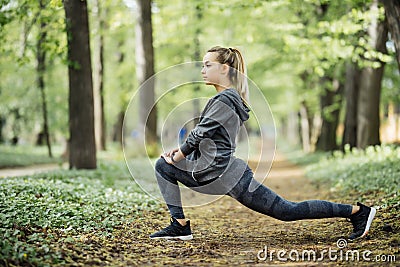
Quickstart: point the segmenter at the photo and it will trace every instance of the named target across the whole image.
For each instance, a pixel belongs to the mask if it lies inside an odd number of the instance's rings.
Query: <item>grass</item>
[[[28,145],[11,146],[9,145],[0,145],[0,168],[7,168],[27,166],[36,164],[61,163],[62,161],[59,156],[62,152],[62,147],[54,147],[53,150],[54,157],[50,158],[47,153],[47,147],[39,147]]]
[[[317,163],[322,159],[327,158],[332,154],[329,152],[324,152],[318,151],[310,153],[307,153],[303,152],[302,148],[298,145],[291,144],[285,140],[278,138],[277,140],[277,144],[278,150],[282,152],[289,161],[297,165],[304,166],[304,167],[313,164]]]
[[[353,149],[351,152],[347,147],[344,152],[338,151],[331,153],[306,154],[297,149],[287,155],[290,161],[303,165],[306,169],[306,176],[310,178],[317,187],[326,188],[330,188],[329,194],[329,198],[348,203],[363,202],[376,207],[379,212],[376,221],[393,229],[393,242],[398,243],[400,239],[400,160],[400,147],[385,145],[380,146],[372,146],[364,150]]]
[[[399,192],[400,186],[400,148],[386,145],[382,146],[368,147],[365,151],[355,149],[352,151],[348,150],[343,153],[338,151],[328,158],[323,158],[317,163],[310,165],[306,170],[309,177],[320,184],[322,182],[331,184],[332,191],[345,195],[352,195],[357,196],[360,201],[366,200],[372,197],[378,198],[375,202],[383,207],[390,206],[400,211],[400,196]]]
[[[46,146],[20,145],[16,146],[6,145],[0,145],[0,169],[9,168],[14,168],[40,164],[52,164],[50,163],[62,164],[64,160],[60,157],[64,151],[65,147],[58,145],[52,146],[53,158],[49,158],[47,148]],[[116,160],[124,161],[124,156],[122,150],[119,144],[115,143],[107,143],[107,151],[97,151],[97,158],[100,160]]]
[[[160,204],[150,197],[142,192],[132,179],[123,161],[105,161],[100,163],[97,170],[75,170],[69,171],[63,170],[29,176],[0,179],[0,207],[2,211],[0,215],[0,234],[3,238],[0,242],[0,265],[52,266],[65,264],[72,252],[67,248],[88,235],[94,238],[113,238],[113,233],[123,225],[133,221],[140,217],[143,211],[160,209]],[[136,166],[132,163],[134,168],[141,169],[139,160]]]

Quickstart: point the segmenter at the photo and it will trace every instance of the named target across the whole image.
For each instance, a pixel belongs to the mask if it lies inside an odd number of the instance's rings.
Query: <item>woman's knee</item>
[[[165,182],[171,182],[174,184],[176,184],[176,182],[172,175],[171,177],[172,172],[171,169],[168,168],[172,167],[166,162],[164,158],[161,158],[157,160],[155,164],[155,175],[158,182],[160,184],[164,187],[166,186]]]
[[[161,173],[165,171],[165,170],[168,166],[168,164],[165,159],[161,157],[161,158],[158,159],[155,164],[155,171],[159,173]]]

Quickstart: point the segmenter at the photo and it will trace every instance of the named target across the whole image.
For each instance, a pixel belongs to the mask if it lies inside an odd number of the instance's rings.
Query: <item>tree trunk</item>
[[[123,124],[126,107],[128,104],[124,102],[121,105],[121,109],[117,116],[117,119],[113,126],[113,130],[112,137],[113,142],[117,142],[123,147],[122,133],[123,131]],[[124,44],[122,40],[121,39],[118,43],[118,65],[121,67],[125,59],[125,55],[123,51],[123,44]],[[121,99],[125,99],[122,96]]]
[[[396,104],[395,105],[395,110],[394,108],[395,118],[395,142],[399,142],[400,140],[400,132],[399,134],[400,126],[400,104],[398,103]]]
[[[0,144],[1,144],[5,143],[5,139],[3,133],[3,128],[5,127],[6,123],[6,117],[5,117],[1,115],[0,116]]]
[[[47,107],[45,88],[44,75],[46,68],[45,62],[46,54],[46,50],[44,49],[44,45],[46,38],[46,23],[44,22],[42,17],[40,17],[40,26],[38,39],[37,44],[37,85],[41,93],[42,107],[43,125],[42,134],[45,139],[48,150],[49,157],[53,158],[52,152],[49,133]],[[43,0],[39,0],[40,10],[43,10],[45,7]]]
[[[311,152],[310,135],[310,123],[308,113],[308,109],[305,104],[306,103],[301,103],[300,110],[299,115],[300,113],[300,119],[301,135],[303,151],[309,153],[307,152]]]
[[[95,126],[96,146],[98,150],[106,150],[106,143],[104,105],[104,36],[103,32],[105,29],[104,15],[102,13],[101,5],[99,0],[96,0],[95,4],[97,11],[98,24],[97,39],[96,43],[97,49],[95,49],[96,53],[95,58],[97,67],[94,84],[94,97],[95,119]]]
[[[299,136],[298,132],[299,126],[299,121],[298,114],[295,112],[290,112],[287,117],[285,121],[286,123],[285,127],[286,131],[286,135],[285,133],[286,138],[290,144],[294,145],[298,145],[300,143],[299,140]]]
[[[70,133],[69,162],[70,168],[85,169],[96,169],[96,149],[94,129],[94,113],[93,92],[92,73],[89,34],[88,17],[87,4],[86,0],[77,1],[75,0],[63,0],[66,17],[67,32],[68,40],[69,82],[69,127]]]
[[[200,59],[200,42],[199,38],[201,33],[201,28],[199,25],[202,18],[203,10],[202,11],[201,1],[196,1],[195,14],[196,14],[195,21],[196,26],[194,40],[193,39],[194,47],[194,61],[196,61],[196,66],[200,67],[201,65],[199,61]],[[197,97],[193,99],[193,118],[194,126],[198,124],[200,115],[200,108],[199,97],[198,99]],[[197,92],[200,90],[200,86],[197,82],[194,85],[194,91]]]
[[[320,96],[321,110],[322,116],[322,122],[321,131],[316,145],[316,149],[322,151],[333,151],[337,149],[337,141],[336,143],[337,135],[337,127],[339,122],[340,108],[340,104],[342,96],[343,90],[343,84],[340,83],[338,79],[329,79],[330,82],[332,82],[332,90],[326,89],[324,94]]]
[[[20,137],[19,137],[21,130],[21,126],[20,128],[22,116],[21,115],[20,109],[19,107],[15,107],[10,110],[10,115],[12,114],[14,117],[13,123],[11,129],[12,127],[12,134],[13,136],[11,140],[11,144],[15,146],[18,144]]]
[[[380,127],[379,109],[381,90],[381,85],[384,68],[384,63],[380,62],[381,66],[378,68],[367,67],[362,70],[361,75],[360,89],[358,101],[357,122],[357,147],[363,149],[370,145],[380,145],[380,135],[379,131]],[[371,47],[380,52],[386,52],[387,29],[386,22],[379,21],[377,17],[373,19],[368,31]],[[377,9],[378,5],[377,0],[373,1],[371,9]],[[375,62],[379,62],[377,58]]]
[[[123,124],[125,113],[124,111],[120,111],[118,114],[116,123],[114,124],[113,135],[113,141],[121,144],[121,146],[123,146],[123,142],[122,144],[123,139],[122,138]]]
[[[396,57],[399,69],[400,71],[400,1],[396,0],[397,1],[391,0],[381,0],[381,2],[383,2],[385,10],[385,14],[387,21],[388,25],[388,29],[391,34],[391,37],[394,43],[396,51]]]
[[[341,149],[344,150],[344,147],[347,143],[351,149],[357,145],[357,108],[359,92],[361,71],[356,64],[349,62],[346,66],[346,80],[344,88],[345,101],[346,103],[345,112],[344,133],[343,133]]]
[[[137,0],[138,12],[138,18],[136,28],[136,72],[139,85],[146,86],[139,91],[140,106],[139,107],[139,112],[140,130],[144,134],[147,146],[154,146],[157,142],[157,114],[155,102],[154,79],[148,79],[154,75],[154,57],[152,31],[151,8],[151,0]]]

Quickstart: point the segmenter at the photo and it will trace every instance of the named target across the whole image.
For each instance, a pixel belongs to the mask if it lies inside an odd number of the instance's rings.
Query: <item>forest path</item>
[[[331,266],[344,265],[350,263],[343,260],[331,261],[327,254],[323,255],[323,263],[313,260],[312,255],[306,256],[302,261],[302,252],[306,250],[313,250],[316,254],[316,258],[321,257],[321,250],[338,250],[337,241],[342,238],[347,237],[351,230],[351,224],[344,219],[337,218],[314,220],[305,220],[293,222],[283,222],[250,210],[228,196],[224,196],[218,200],[204,206],[185,208],[186,217],[191,220],[191,226],[194,238],[190,241],[149,240],[149,234],[164,227],[169,223],[167,211],[163,212],[144,212],[142,217],[138,220],[115,233],[118,244],[113,244],[114,249],[118,247],[119,257],[112,264],[130,265],[131,264],[161,266],[232,266],[237,265],[254,266],[279,265],[306,266],[327,265]],[[323,199],[326,193],[317,189],[304,175],[303,169],[287,161],[281,154],[277,154],[273,163],[272,168],[264,184],[285,198],[292,201],[298,201],[310,199]],[[288,261],[279,260],[277,253],[281,250],[287,251],[285,255],[280,255]],[[270,164],[261,164],[259,168],[269,168]],[[291,250],[295,250],[290,259],[289,255]],[[296,250],[300,255],[297,260]],[[267,248],[268,254],[263,253]],[[251,167],[254,163],[248,162]]]

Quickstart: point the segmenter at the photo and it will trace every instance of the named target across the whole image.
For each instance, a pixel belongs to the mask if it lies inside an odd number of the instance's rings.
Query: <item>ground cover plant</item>
[[[0,234],[3,238],[0,242],[0,262],[6,265],[10,264],[23,265],[46,265],[50,266],[57,263],[62,264],[68,261],[68,248],[77,241],[83,241],[87,235],[96,239],[113,238],[113,232],[122,225],[130,222],[139,216],[143,210],[156,210],[160,207],[153,199],[143,193],[130,176],[124,162],[101,163],[98,169],[93,171],[76,170],[70,171],[63,170],[23,177],[6,178],[0,180]],[[91,244],[80,243],[90,250]]]
[[[53,148],[53,153],[57,154],[52,158],[48,157],[47,151],[45,147],[41,147],[24,145],[20,146],[0,145],[0,169],[3,168],[17,167],[26,166],[37,164],[43,164],[56,163],[61,164],[63,160],[59,156],[62,152],[61,153],[62,147],[57,147]]]
[[[332,156],[325,157],[317,163],[310,165],[307,169],[307,175],[315,181],[319,183],[329,183],[331,186],[331,192],[343,197],[347,196],[363,202],[366,201],[374,204],[388,212],[393,213],[396,219],[400,219],[400,148],[393,146],[371,146],[364,151],[355,149],[351,151],[347,148],[344,153],[339,151],[334,152]],[[397,225],[400,220],[397,220]]]

